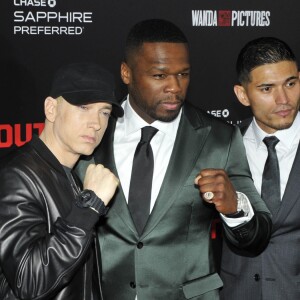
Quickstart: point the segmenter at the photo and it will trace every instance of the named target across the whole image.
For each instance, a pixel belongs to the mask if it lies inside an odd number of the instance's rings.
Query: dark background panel
[[[137,0],[10,0],[2,0],[0,4],[0,44],[0,59],[2,103],[0,113],[0,157],[29,139],[33,132],[39,132],[40,124],[44,122],[43,102],[49,91],[51,80],[55,71],[63,64],[76,61],[95,61],[112,71],[115,75],[117,83],[117,94],[120,99],[126,95],[126,88],[120,80],[119,71],[122,59],[125,38],[130,27],[138,21],[148,18],[162,18],[172,21],[182,29],[189,39],[191,52],[192,76],[188,98],[194,104],[234,124],[250,115],[250,110],[240,105],[236,99],[232,88],[236,81],[235,72],[235,61],[240,48],[251,39],[263,36],[276,36],[286,41],[293,49],[296,55],[300,56],[300,47],[298,38],[300,2],[296,0],[290,0],[287,5],[281,1],[264,1],[184,0],[167,0],[161,1]],[[193,26],[192,10],[218,12],[222,10],[233,12],[249,11],[270,12],[270,26],[264,26],[201,26]],[[13,33],[16,26],[37,26],[74,27],[82,32],[81,34],[29,34]],[[91,22],[56,20],[36,19],[37,14],[48,14],[85,13],[90,16]],[[27,16],[27,20],[18,23],[20,16]]]

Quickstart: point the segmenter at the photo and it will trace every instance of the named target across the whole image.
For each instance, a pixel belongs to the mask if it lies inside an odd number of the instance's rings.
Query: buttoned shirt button
[[[137,245],[138,250],[139,249],[143,248],[143,243],[142,242],[138,242]]]
[[[254,276],[254,280],[257,281],[261,280],[260,279],[260,275],[259,274],[255,274]]]
[[[135,282],[130,282],[130,287],[134,289],[136,288],[136,286]]]

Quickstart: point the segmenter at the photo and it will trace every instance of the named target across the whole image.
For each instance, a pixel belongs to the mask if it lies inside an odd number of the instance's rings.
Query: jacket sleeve
[[[0,175],[0,258],[2,271],[15,295],[21,299],[49,299],[67,284],[77,270],[85,261],[93,235],[92,227],[100,217],[92,210],[87,208],[81,209],[72,204],[66,215],[65,219],[59,217],[52,222],[51,217],[59,214],[54,212],[58,208],[48,203],[47,198],[54,195],[47,194],[47,190],[41,188],[43,179],[38,177],[33,171],[15,168],[3,169]],[[56,188],[58,201],[71,201],[63,198],[70,194]]]
[[[245,194],[250,201],[254,211],[254,217],[248,222],[231,228],[223,222],[225,240],[232,251],[233,251],[241,255],[252,256],[258,255],[264,250],[268,243],[270,238],[272,225],[271,216],[264,202],[259,195],[254,185],[251,175],[242,138],[239,130],[236,126],[233,133],[226,169],[226,170],[236,190]]]
[[[255,213],[254,217],[248,222],[235,227],[231,228],[224,224],[223,225],[225,240],[232,251],[240,255],[252,257],[260,254],[266,247],[269,241],[271,233],[271,222],[270,215],[266,213],[260,211]]]

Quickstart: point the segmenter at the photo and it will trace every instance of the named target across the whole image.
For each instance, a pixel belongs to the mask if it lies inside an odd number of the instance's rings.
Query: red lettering
[[[13,144],[13,129],[11,125],[7,124],[0,124],[0,148],[8,148],[12,146]],[[2,135],[4,131],[5,132],[6,140],[7,141],[3,141],[2,139]]]
[[[21,124],[15,124],[14,128],[15,130],[15,145],[19,147],[24,145],[24,144],[32,139],[32,124],[25,124],[26,128],[25,133],[25,140],[22,141],[21,132]]]
[[[34,132],[40,135],[44,127],[44,123],[27,123],[25,124],[16,124],[12,125],[8,124],[0,124],[0,148],[8,148],[12,146],[14,144],[19,147],[30,141]]]
[[[34,129],[38,129],[38,133],[36,134],[40,135],[42,132],[44,128],[45,124],[43,123],[33,123],[33,127]]]

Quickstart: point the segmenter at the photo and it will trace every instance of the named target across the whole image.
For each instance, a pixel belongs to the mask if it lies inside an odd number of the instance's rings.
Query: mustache
[[[279,111],[292,110],[296,108],[288,104],[286,105],[282,105],[278,107],[275,108],[273,112],[276,113],[281,112]]]
[[[174,96],[169,96],[163,99],[158,102],[159,104],[167,102],[168,103],[178,103],[182,104],[184,102],[185,98],[181,96],[177,95],[172,95]]]

